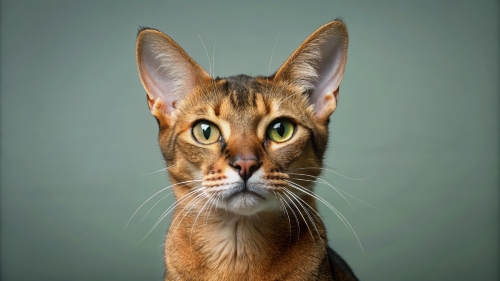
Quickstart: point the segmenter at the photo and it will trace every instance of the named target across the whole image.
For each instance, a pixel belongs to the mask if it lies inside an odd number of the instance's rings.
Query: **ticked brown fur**
[[[169,37],[157,30],[144,28],[139,32],[137,40],[137,58],[140,78],[148,94],[148,104],[159,125],[159,142],[162,153],[167,163],[173,191],[177,200],[165,246],[166,280],[357,280],[347,264],[328,247],[324,224],[318,216],[312,181],[320,173],[328,136],[328,119],[337,106],[339,87],[347,56],[347,31],[342,21],[333,21],[323,26],[315,32],[298,48],[275,74],[269,77],[251,77],[242,75],[213,79]],[[269,128],[281,120],[288,120],[294,127],[293,135],[284,142],[274,141],[269,137]],[[218,139],[210,143],[199,142],[193,132],[201,120],[213,125],[211,132],[220,132]]]

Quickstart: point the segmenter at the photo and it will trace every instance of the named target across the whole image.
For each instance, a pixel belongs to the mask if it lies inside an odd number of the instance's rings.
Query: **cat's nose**
[[[260,166],[260,162],[254,157],[248,157],[244,158],[240,157],[236,157],[236,158],[231,164],[235,169],[239,170],[239,174],[244,181],[246,182],[251,176]]]

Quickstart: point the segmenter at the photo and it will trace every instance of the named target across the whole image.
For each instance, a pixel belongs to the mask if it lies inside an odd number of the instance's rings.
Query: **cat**
[[[313,190],[313,180],[320,174],[327,143],[329,118],[338,105],[339,85],[343,75],[347,58],[348,36],[345,24],[340,20],[334,20],[324,25],[310,35],[273,75],[252,77],[245,75],[238,75],[225,78],[213,78],[204,70],[172,39],[156,29],[140,28],[137,38],[136,55],[140,79],[147,93],[147,103],[159,126],[159,145],[166,163],[176,202],[165,245],[166,280],[358,280],[346,262],[328,246],[325,227],[317,212],[316,196]]]

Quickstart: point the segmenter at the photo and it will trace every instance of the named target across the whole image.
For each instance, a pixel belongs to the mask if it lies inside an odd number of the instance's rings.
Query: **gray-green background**
[[[321,209],[329,231],[330,243],[349,263],[362,280],[499,280],[499,1],[455,1],[433,0],[407,1],[244,1],[1,1],[1,280],[161,280],[163,267],[162,248],[167,219],[139,244],[164,209],[173,202],[170,197],[161,202],[139,223],[153,203],[147,205],[123,232],[126,222],[140,204],[169,183],[164,172],[145,175],[165,167],[156,142],[157,125],[147,108],[145,94],[138,77],[135,62],[135,37],[138,26],[151,26],[167,33],[207,70],[208,61],[198,34],[203,38],[211,57],[215,39],[215,74],[222,76],[243,73],[254,75],[267,73],[273,45],[279,32],[271,67],[272,73],[309,34],[324,23],[337,17],[345,19],[350,35],[349,58],[341,89],[339,108],[332,116],[330,146],[326,161],[329,167],[349,177],[358,178],[374,175],[365,180],[348,180],[329,171],[322,176],[329,182],[375,208],[348,197],[352,208],[334,191],[321,185],[317,191],[345,215],[358,235],[364,249],[334,214],[326,208]]]

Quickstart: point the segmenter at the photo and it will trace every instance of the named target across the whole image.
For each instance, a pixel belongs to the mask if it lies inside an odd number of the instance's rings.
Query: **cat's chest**
[[[271,250],[259,230],[248,222],[242,221],[229,221],[207,224],[202,228],[191,231],[176,233],[167,237],[167,246],[166,250],[167,264],[171,271],[169,275],[182,275],[181,280],[217,280],[267,280],[270,265],[267,258]],[[168,259],[175,255],[176,259]]]
[[[322,258],[313,243],[303,243],[305,239],[298,243],[289,243],[288,234],[284,240],[283,235],[288,228],[280,229],[278,222],[273,228],[258,219],[252,220],[231,220],[226,222],[212,223],[206,223],[201,218],[201,222],[205,224],[201,231],[188,229],[182,230],[167,238],[166,254],[168,275],[175,276],[180,276],[180,279],[166,279],[170,280],[317,280],[311,276],[317,276],[317,270]]]

